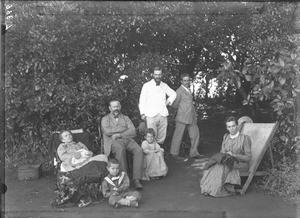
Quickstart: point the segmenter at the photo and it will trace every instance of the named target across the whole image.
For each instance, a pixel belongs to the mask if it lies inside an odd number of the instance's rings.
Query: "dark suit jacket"
[[[176,122],[180,122],[186,124],[197,124],[197,120],[196,113],[193,103],[193,98],[191,94],[184,88],[183,89],[182,85],[176,90],[177,96],[175,100],[172,105],[172,107],[178,108],[176,119],[175,118]]]

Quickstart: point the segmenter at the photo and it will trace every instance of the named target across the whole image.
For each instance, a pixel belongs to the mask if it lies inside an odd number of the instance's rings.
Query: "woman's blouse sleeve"
[[[249,137],[250,136],[244,135],[244,138],[242,148],[242,154],[237,154],[233,155],[237,158],[238,161],[243,162],[250,162],[251,158],[251,141]]]
[[[93,152],[88,149],[83,143],[79,142],[76,144],[79,144],[81,148],[86,150],[89,151],[89,152],[92,157],[93,153]]]
[[[225,153],[225,139],[227,138],[228,134],[226,133],[223,137],[223,139],[220,153]]]
[[[61,161],[65,162],[69,160],[69,159],[73,157],[73,154],[68,153],[66,148],[65,148],[64,144],[60,144],[57,150],[57,153],[58,155],[61,160]]]

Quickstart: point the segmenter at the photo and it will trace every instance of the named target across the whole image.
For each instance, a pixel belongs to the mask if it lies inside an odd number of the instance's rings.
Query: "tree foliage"
[[[279,120],[294,119],[295,113],[291,104],[294,100],[294,93],[297,89],[295,82],[300,69],[293,65],[297,59],[295,51],[287,59],[281,50],[293,48],[295,43],[286,36],[292,34],[291,22],[295,5],[291,3],[248,3],[180,2],[74,2],[65,1],[46,2],[7,2],[12,12],[11,26],[6,35],[6,73],[5,77],[7,132],[6,136],[7,156],[21,159],[28,154],[38,150],[47,157],[47,141],[52,130],[63,129],[85,128],[95,136],[99,119],[108,112],[108,102],[112,99],[119,99],[123,107],[123,112],[132,118],[136,127],[139,121],[138,100],[142,84],[150,79],[152,68],[156,65],[162,66],[164,71],[164,80],[174,89],[178,87],[181,73],[188,73],[195,80],[201,71],[201,77],[208,78],[207,82],[216,77],[224,81],[219,85],[220,90],[233,90],[227,93],[241,92],[247,104],[256,101],[272,101]],[[242,90],[248,81],[250,90]],[[288,129],[282,131],[290,137]],[[285,109],[277,109],[282,103]],[[227,79],[232,89],[226,86]]]

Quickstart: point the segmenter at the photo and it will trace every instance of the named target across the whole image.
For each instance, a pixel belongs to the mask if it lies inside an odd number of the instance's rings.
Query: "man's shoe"
[[[121,206],[121,204],[117,203],[115,203],[114,206],[116,208],[120,208]]]
[[[92,200],[89,198],[90,199],[80,200],[80,201],[78,205],[78,207],[81,207],[79,208],[84,207],[85,207],[91,204],[92,204]]]
[[[185,159],[177,155],[172,155],[173,158],[178,161],[183,161]]]
[[[136,189],[142,189],[143,187],[140,181],[140,180],[137,179],[133,181],[133,184]]]

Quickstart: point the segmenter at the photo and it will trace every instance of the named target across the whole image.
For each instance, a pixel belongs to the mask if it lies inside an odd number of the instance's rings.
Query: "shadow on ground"
[[[86,208],[63,208],[59,209],[50,207],[50,203],[54,196],[54,179],[50,176],[45,176],[38,180],[23,182],[11,181],[7,181],[8,191],[5,196],[5,217],[131,217],[135,218],[142,217],[153,217],[157,218],[162,217],[179,217],[214,217],[218,218],[231,217],[235,217],[239,218],[243,217],[276,217],[280,218],[287,217],[297,217],[296,212],[296,206],[286,204],[280,199],[270,196],[263,192],[255,189],[251,186],[246,194],[242,196],[235,196],[223,198],[214,198],[201,195],[199,187],[199,172],[190,166],[194,160],[190,159],[184,162],[176,162],[171,159],[167,159],[167,163],[170,169],[169,174],[166,178],[156,181],[144,182],[144,188],[142,192],[142,198],[139,208],[125,208],[115,209],[111,207],[104,201],[90,206]]]
[[[298,211],[295,205],[286,204],[283,200],[267,194],[262,191],[255,189],[252,184],[244,196],[234,196],[223,198],[214,198],[201,195],[199,186],[200,172],[191,166],[193,159],[186,159],[186,161],[176,162],[172,159],[168,157],[166,161],[169,167],[169,173],[166,178],[156,181],[144,182],[144,188],[142,192],[142,198],[139,208],[122,208],[116,209],[109,206],[107,202],[103,201],[85,208],[77,208],[73,207],[57,209],[50,206],[50,204],[55,195],[54,190],[54,178],[50,175],[44,175],[41,179],[23,182],[17,182],[17,178],[15,172],[11,171],[7,171],[6,183],[8,187],[8,191],[5,195],[5,217],[96,217],[103,218],[108,217],[137,218],[141,217],[152,218],[181,218],[185,217],[190,218],[194,217],[213,218],[246,218],[250,217],[261,218],[293,218],[300,217],[299,206]],[[211,129],[206,128],[201,130],[201,126],[199,126],[202,136],[202,144],[199,149],[199,152],[208,156],[220,150],[220,145],[224,131],[222,127]]]

